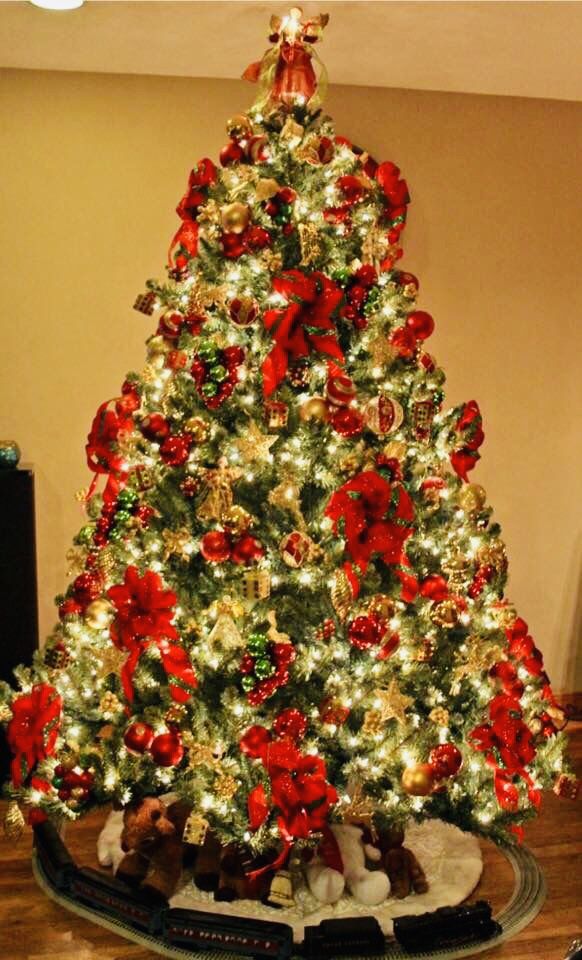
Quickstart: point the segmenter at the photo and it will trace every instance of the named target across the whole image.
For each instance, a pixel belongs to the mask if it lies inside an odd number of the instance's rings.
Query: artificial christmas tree
[[[147,316],[160,312],[143,372],[127,375],[118,398],[99,407],[87,441],[87,460],[96,477],[87,497],[88,521],[76,537],[77,574],[59,603],[59,623],[32,667],[18,670],[19,692],[2,686],[0,713],[14,757],[8,794],[34,824],[46,817],[73,820],[94,806],[111,802],[134,812],[140,801],[172,792],[191,807],[184,834],[202,850],[196,873],[217,889],[259,896],[278,870],[270,897],[285,898],[281,873],[314,850],[332,871],[341,861],[340,827],[365,828],[391,862],[389,836],[411,818],[438,817],[501,841],[515,836],[540,805],[541,788],[570,779],[564,757],[563,718],[527,626],[504,597],[508,560],[482,486],[469,481],[484,436],[477,402],[443,410],[444,374],[424,347],[435,326],[431,315],[416,307],[418,280],[398,267],[409,196],[397,166],[375,160],[336,132],[321,111],[314,48],[327,18],[303,21],[297,10],[272,24],[272,49],[246,72],[261,88],[249,113],[231,118],[219,163],[200,161],[177,208],[181,224],[170,246],[167,283],[151,283],[134,305]]]

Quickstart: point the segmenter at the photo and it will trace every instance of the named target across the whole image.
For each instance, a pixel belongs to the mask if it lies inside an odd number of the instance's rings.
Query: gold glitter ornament
[[[166,712],[165,717],[165,722],[170,725],[176,725],[178,726],[183,722],[187,715],[187,710],[184,704],[172,704]]]
[[[424,663],[430,662],[433,659],[436,652],[436,642],[431,638],[424,638],[422,641],[422,648],[417,652],[413,658],[415,662]]]
[[[162,534],[164,545],[162,556],[164,562],[174,555],[184,562],[188,562],[192,556],[193,550],[193,543],[190,531],[187,527],[183,527],[176,530],[164,530]]]
[[[232,776],[228,774],[221,774],[216,779],[214,783],[213,788],[215,794],[219,800],[226,801],[230,801],[237,791],[239,785],[237,780]]]
[[[271,578],[270,573],[266,570],[257,570],[249,570],[244,573],[240,582],[242,596],[247,600],[253,602],[270,597],[271,588]]]
[[[304,127],[298,123],[291,117],[289,117],[283,126],[280,133],[280,139],[287,142],[291,148],[296,147],[302,140],[304,132]]]
[[[323,252],[320,232],[315,223],[300,223],[298,226],[301,254],[300,266],[311,266],[318,261]]]
[[[454,600],[450,599],[445,599],[433,605],[429,614],[431,621],[436,625],[446,629],[452,629],[457,625],[459,618],[459,613],[458,608]]]
[[[197,515],[199,519],[220,521],[222,516],[233,504],[233,495],[232,486],[242,474],[242,470],[238,468],[230,468],[225,457],[221,457],[216,468],[206,469],[203,474],[203,485],[200,501],[197,508]]]
[[[380,710],[373,709],[366,712],[364,718],[364,722],[362,728],[363,733],[368,736],[376,736],[380,734],[384,727],[384,722]]]
[[[349,579],[344,570],[336,570],[334,574],[330,593],[332,605],[341,623],[345,622],[353,603],[353,594]]]
[[[0,704],[0,723],[7,724],[12,718],[12,711],[10,707],[6,704]]]
[[[448,727],[449,721],[449,712],[446,708],[438,706],[432,709],[429,715],[429,720],[438,726],[443,727]]]
[[[503,573],[507,569],[508,563],[505,545],[502,540],[496,539],[483,546],[477,551],[476,558],[479,565],[491,565],[497,573]]]
[[[227,120],[226,127],[226,131],[228,136],[233,139],[238,140],[251,136],[253,130],[252,123],[248,116],[244,114],[237,114]]]
[[[115,615],[115,610],[112,604],[106,599],[100,598],[91,602],[86,608],[84,614],[84,621],[91,629],[102,630],[108,628]]]
[[[279,253],[269,249],[266,249],[262,251],[260,259],[267,270],[272,273],[277,273],[282,270],[283,260],[282,255]]]
[[[127,653],[119,650],[111,643],[106,649],[95,654],[96,658],[99,662],[97,666],[99,678],[104,678],[112,674],[119,675],[122,667],[127,657]]]
[[[184,429],[191,437],[194,443],[198,445],[205,443],[208,438],[210,431],[210,424],[200,416],[195,416],[188,419],[184,424]]]
[[[7,839],[14,842],[18,841],[24,832],[25,826],[25,819],[17,802],[11,801],[8,805],[4,818],[3,825],[4,833]]]
[[[96,561],[96,566],[98,571],[105,580],[109,580],[116,567],[116,553],[115,548],[108,546],[99,551]]]
[[[268,502],[282,510],[288,511],[295,520],[299,529],[303,531],[306,527],[306,522],[301,510],[300,501],[300,497],[301,489],[296,479],[292,476],[282,480],[279,484],[270,491],[268,495]]]
[[[189,816],[185,824],[182,838],[185,843],[197,846],[202,846],[209,828],[209,824],[207,820],[198,813],[193,811]]]
[[[244,232],[248,225],[250,220],[250,208],[245,204],[237,201],[233,203],[226,205],[221,208],[221,222],[223,230],[228,233],[240,234]]]
[[[223,513],[221,518],[221,522],[234,536],[240,536],[252,526],[253,522],[253,518],[249,512],[239,505],[234,504]]]
[[[255,421],[251,419],[246,426],[244,435],[234,440],[233,444],[246,464],[251,463],[257,460],[266,460],[269,456],[270,449],[278,439],[278,435],[263,434]]]
[[[458,501],[460,506],[463,511],[470,514],[478,512],[482,510],[486,503],[487,495],[485,489],[480,484],[470,483],[461,487],[458,494]]]
[[[359,451],[355,450],[344,457],[339,463],[339,470],[349,476],[353,476],[359,471],[362,460],[362,455],[361,450]]]
[[[102,695],[99,705],[99,710],[105,717],[108,715],[113,715],[122,709],[122,704],[116,695],[112,691],[107,691]]]
[[[73,547],[68,550],[66,555],[67,571],[66,573],[67,577],[74,577],[81,573],[84,569],[87,556],[87,551],[83,548],[77,547]]]
[[[444,558],[441,565],[443,571],[447,576],[449,589],[453,592],[460,592],[468,583],[471,573],[471,566],[468,559],[458,548]]]
[[[393,440],[383,446],[383,455],[390,459],[395,459],[401,462],[405,459],[407,451],[406,443],[397,440]]]
[[[388,687],[375,689],[373,695],[376,701],[379,701],[379,705],[374,704],[374,709],[378,710],[384,723],[392,719],[396,719],[400,724],[405,725],[407,721],[406,710],[411,706],[414,701],[412,697],[402,694],[396,680],[392,679]]]
[[[260,179],[257,184],[255,191],[257,200],[262,202],[271,198],[277,194],[281,188],[277,181],[274,179]]]
[[[403,789],[408,795],[417,796],[426,796],[430,794],[434,786],[434,774],[431,765],[427,763],[409,765],[403,770],[401,781]]]
[[[326,422],[329,418],[329,412],[327,404],[323,397],[312,397],[299,407],[299,417],[303,422],[307,422],[311,420],[316,420],[322,422]]]
[[[395,356],[394,350],[385,335],[379,335],[367,344],[366,349],[370,354],[372,365],[381,368],[392,362]]]
[[[396,609],[395,601],[392,598],[382,594],[376,594],[370,598],[366,605],[367,613],[374,614],[386,621],[390,620],[394,617]]]

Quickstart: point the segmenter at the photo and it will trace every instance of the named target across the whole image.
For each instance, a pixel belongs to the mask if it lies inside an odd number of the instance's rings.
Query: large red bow
[[[241,740],[241,748],[249,757],[260,758],[270,778],[271,796],[270,805],[262,783],[252,790],[248,798],[249,818],[251,829],[255,830],[265,822],[271,810],[275,811],[280,834],[286,842],[296,838],[307,838],[313,831],[322,831],[330,810],[339,798],[334,787],[326,781],[326,765],[321,757],[312,755],[303,756],[292,741],[286,737],[273,741],[269,732],[264,727],[256,726],[250,728]]]
[[[317,272],[307,275],[298,270],[290,270],[273,280],[273,290],[289,301],[286,309],[275,309],[265,312],[263,319],[266,329],[271,331],[275,344],[262,366],[264,396],[270,396],[285,376],[290,361],[307,356],[313,350],[334,358],[340,362],[344,362],[344,355],[337,341],[335,325],[331,316],[343,297],[342,290],[322,273]]]
[[[490,723],[477,726],[468,734],[468,739],[477,750],[485,754],[487,762],[495,770],[494,783],[498,803],[503,809],[516,810],[519,802],[519,793],[513,778],[520,776],[528,786],[528,795],[531,802],[537,807],[540,802],[540,792],[534,787],[532,778],[525,768],[532,762],[536,754],[532,733],[522,718],[521,706],[518,700],[506,694],[499,694],[490,702],[489,709]]]
[[[334,529],[345,535],[347,551],[363,575],[375,554],[387,564],[394,565],[396,574],[403,584],[403,599],[412,599],[416,593],[417,583],[409,568],[407,559],[404,553],[404,543],[413,531],[414,510],[412,501],[402,484],[391,484],[375,471],[364,471],[345,484],[331,496],[325,512],[334,522]]]
[[[111,638],[118,649],[128,651],[129,655],[121,671],[122,684],[127,701],[132,702],[134,697],[133,676],[142,653],[153,643],[159,649],[162,665],[168,677],[169,689],[173,700],[183,703],[189,699],[193,690],[197,685],[197,679],[186,652],[180,645],[168,643],[168,639],[178,639],[179,635],[172,623],[177,598],[174,592],[164,589],[161,578],[157,573],[147,570],[141,579],[135,566],[128,566],[125,573],[124,583],[112,586],[106,594],[117,609],[117,616],[110,629]]]
[[[168,266],[182,269],[188,261],[197,255],[199,229],[196,220],[199,208],[206,201],[209,187],[216,182],[217,176],[216,167],[210,159],[204,158],[199,162],[198,167],[191,171],[188,183],[188,188],[175,210],[183,221],[171,242],[168,253]]]
[[[11,777],[15,786],[20,787],[37,762],[42,761],[53,754],[61,719],[62,700],[56,689],[47,684],[38,684],[32,687],[31,691],[16,698],[11,705],[12,717],[7,727],[6,735],[8,744],[14,756],[11,765]]]

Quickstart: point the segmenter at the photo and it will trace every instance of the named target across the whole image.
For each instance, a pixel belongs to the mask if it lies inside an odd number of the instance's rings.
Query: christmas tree
[[[379,830],[434,816],[499,840],[513,838],[539,807],[542,787],[571,793],[573,784],[564,756],[564,719],[527,626],[506,598],[507,556],[483,488],[469,480],[484,437],[478,403],[443,409],[444,373],[424,347],[435,326],[431,314],[417,308],[418,279],[398,268],[410,195],[397,165],[377,161],[340,135],[321,111],[322,77],[314,47],[327,21],[293,12],[271,23],[270,50],[245,73],[259,84],[259,95],[249,113],[231,118],[219,166],[204,158],[193,170],[177,210],[181,223],[170,247],[167,282],[150,282],[135,307],[149,317],[159,311],[143,371],[126,375],[118,399],[101,404],[85,447],[94,479],[86,499],[87,521],[75,539],[73,580],[58,602],[59,622],[32,666],[17,671],[18,690],[0,687],[0,714],[12,752],[10,822],[18,821],[18,803],[33,824],[46,817],[73,820],[97,805],[176,793],[223,846],[234,843],[271,866],[283,864],[293,844],[316,846],[330,823],[364,823]]]

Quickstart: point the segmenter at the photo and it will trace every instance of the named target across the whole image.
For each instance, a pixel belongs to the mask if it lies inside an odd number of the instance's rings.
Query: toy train
[[[163,945],[188,952],[209,951],[250,957],[255,959],[287,960],[300,954],[311,960],[354,955],[365,956],[380,956],[385,953],[386,940],[377,919],[369,917],[324,920],[317,926],[306,926],[303,947],[294,944],[292,927],[284,923],[216,914],[210,912],[170,908],[164,900],[147,899],[116,878],[96,870],[77,867],[53,824],[45,822],[34,827],[37,864],[46,883],[67,900],[85,905],[93,913],[103,915],[157,939]],[[492,918],[490,905],[483,900],[473,905],[441,908],[432,913],[395,918],[394,935],[405,951],[420,951],[490,939],[502,930]]]
[[[474,904],[440,908],[432,912],[419,915],[400,916],[394,919],[394,935],[399,944],[408,952],[419,952],[457,946],[478,941],[488,940],[501,933],[502,927],[493,919],[490,903],[481,900]]]

